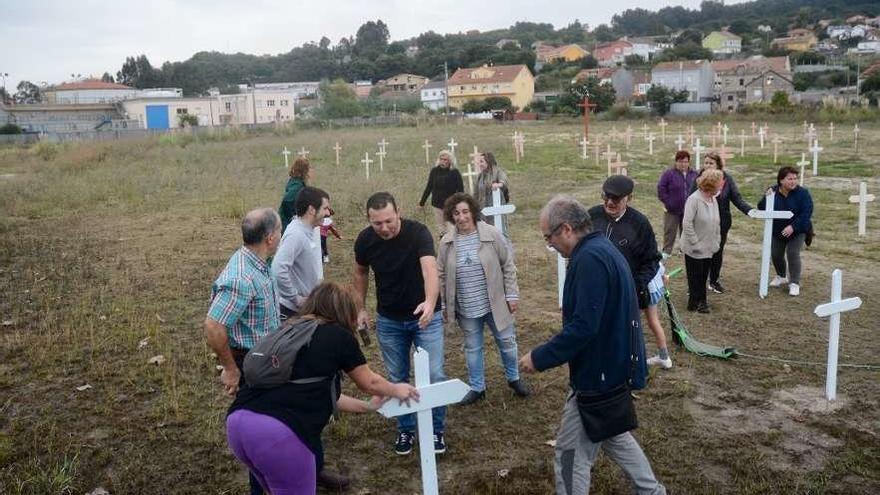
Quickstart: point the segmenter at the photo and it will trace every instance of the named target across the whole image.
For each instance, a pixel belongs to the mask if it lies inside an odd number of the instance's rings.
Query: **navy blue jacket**
[[[569,363],[571,389],[602,394],[628,381],[632,364],[631,355],[637,360],[630,384],[632,388],[639,389],[645,386],[647,371],[644,342],[633,279],[625,258],[600,232],[591,232],[576,245],[571,255],[563,291],[563,329],[546,343],[534,349],[530,354],[535,368],[541,371]]]
[[[794,230],[793,235],[809,232],[812,228],[811,218],[813,209],[813,202],[810,193],[806,188],[799,186],[790,192],[787,197],[778,193],[778,185],[771,187],[776,193],[774,203],[774,211],[791,211],[795,215],[789,219],[773,219],[773,235],[781,240],[785,238],[780,234],[786,226],[792,225]],[[758,204],[758,209],[763,210],[766,206],[766,197],[762,197]]]

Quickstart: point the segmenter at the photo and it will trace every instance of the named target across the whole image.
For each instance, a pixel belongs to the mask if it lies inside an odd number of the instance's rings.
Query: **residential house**
[[[292,91],[284,89],[266,89],[250,88],[242,93],[199,98],[137,98],[121,102],[125,116],[138,122],[141,127],[148,129],[165,129],[181,127],[180,116],[185,115],[195,115],[199,126],[284,123],[295,121],[294,112],[296,97]]]
[[[804,52],[809,51],[815,48],[818,42],[818,38],[811,30],[799,28],[788,31],[788,36],[784,37],[776,38],[771,42],[771,46],[777,48],[792,51]]]
[[[702,46],[710,51],[715,55],[732,55],[740,52],[742,48],[742,38],[728,31],[713,31],[702,40]]]
[[[350,84],[350,85],[356,96],[360,99],[365,99],[369,97],[371,93],[373,86],[372,82],[368,80],[357,80]]]
[[[601,43],[596,46],[593,51],[593,55],[599,63],[600,66],[608,67],[623,64],[625,57],[633,53],[633,44],[625,40],[617,40],[615,41]]]
[[[616,101],[623,103],[628,103],[634,100],[639,99],[643,100],[650,86],[650,74],[648,71],[632,70],[621,68],[616,68],[600,67],[602,68],[587,69],[581,70],[576,76],[576,80],[582,80],[592,77],[598,79],[600,84],[606,84],[610,85],[614,88],[616,96]]]
[[[640,56],[642,58],[646,61],[651,61],[657,53],[661,52],[664,48],[656,41],[654,37],[626,37],[623,39],[632,44],[631,54]]]
[[[429,82],[429,78],[422,76],[411,74],[403,73],[394,76],[383,81],[379,81],[377,85],[382,87],[387,90],[413,93],[413,94],[417,93],[422,86]]]
[[[243,93],[248,91],[252,88],[258,90],[268,90],[283,91],[292,93],[295,99],[310,98],[317,98],[320,85],[320,81],[307,81],[305,82],[290,82],[268,83],[257,83],[252,86],[244,85],[239,85],[239,90]]]
[[[0,101],[0,125],[8,123],[14,124],[22,128],[25,132],[54,133],[64,134],[85,131],[135,129],[139,128],[139,122],[125,119],[120,112],[119,103],[75,103],[53,104],[21,104],[6,106]]]
[[[711,101],[713,97],[714,79],[714,72],[709,61],[703,60],[688,60],[686,61],[674,61],[657,64],[652,70],[651,76],[652,84],[665,87],[679,91],[684,90],[688,92],[688,102],[700,102]]]
[[[503,49],[506,45],[511,44],[517,47],[517,48],[521,48],[521,44],[518,40],[514,39],[513,39],[504,38],[500,40],[494,45],[499,49]]]
[[[59,84],[45,89],[43,93],[46,103],[51,105],[60,104],[94,104],[111,103],[136,97],[141,93],[139,89],[120,84],[105,82],[98,80],[86,80]]]
[[[466,101],[496,96],[508,97],[514,106],[521,109],[530,103],[534,94],[534,77],[525,65],[494,66],[485,66],[474,68],[460,68],[448,79],[449,105],[460,109]]]
[[[856,48],[851,48],[848,52],[854,53],[858,53],[873,54],[880,53],[880,41],[862,41],[864,42],[859,42]]]
[[[790,95],[794,92],[790,60],[787,56],[779,57],[766,57],[757,55],[747,59],[716,61],[711,64],[715,75],[714,98],[720,110],[729,112],[736,111],[742,106],[750,103],[768,101],[776,91],[782,91]]]
[[[817,51],[826,53],[835,51],[839,49],[839,45],[835,43],[829,39],[825,39],[818,42],[816,48]]]
[[[423,105],[428,108],[435,111],[443,109],[446,105],[446,85],[445,81],[431,81],[420,88],[420,98]]]
[[[536,62],[547,63],[557,61],[574,62],[588,56],[589,52],[576,44],[572,44],[556,47],[551,45],[541,44],[536,53]]]
[[[633,76],[632,83],[632,97],[630,102],[644,104],[647,98],[647,93],[652,84],[651,72],[646,70],[631,70]]]

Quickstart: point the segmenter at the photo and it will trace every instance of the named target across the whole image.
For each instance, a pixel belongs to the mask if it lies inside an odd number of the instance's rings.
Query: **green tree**
[[[355,54],[366,56],[376,56],[387,48],[390,35],[387,25],[381,20],[374,21],[370,21],[360,26],[356,34],[353,49]]]
[[[32,83],[29,81],[22,81],[16,87],[17,91],[13,97],[14,102],[18,104],[26,104],[39,103],[41,95],[40,89],[37,85]]]
[[[0,127],[0,135],[4,135],[21,134],[22,132],[22,128],[12,123],[8,123]]]
[[[673,103],[687,102],[688,94],[686,90],[677,91],[664,86],[652,85],[647,92],[646,96],[646,100],[658,115],[664,115],[668,113]]]
[[[470,99],[463,103],[462,108],[462,112],[467,113],[479,113],[483,112],[484,105],[484,101],[480,99]]]
[[[597,77],[590,77],[585,80],[579,81],[571,85],[566,93],[561,95],[554,106],[554,111],[557,112],[573,114],[582,114],[583,110],[576,105],[582,102],[585,96],[589,97],[591,103],[596,103],[595,111],[600,112],[605,111],[612,107],[616,99],[616,92],[611,84],[601,83]]]
[[[104,72],[101,78],[101,82],[113,83],[115,82],[113,76],[107,72]]]
[[[363,105],[359,102],[353,89],[344,80],[336,80],[332,82],[326,80],[321,82],[319,88],[319,92],[322,102],[318,113],[324,118],[348,118],[358,116],[364,113]]]
[[[195,115],[187,113],[183,113],[178,115],[179,126],[183,128],[188,127],[195,127],[199,125],[198,117]]]
[[[512,112],[516,110],[511,101],[509,97],[503,96],[492,96],[486,98],[483,102],[483,107],[484,111],[503,110],[511,111]]]
[[[791,106],[789,99],[788,94],[782,91],[778,91],[773,94],[770,104],[771,108],[778,110],[782,110],[787,108]]]

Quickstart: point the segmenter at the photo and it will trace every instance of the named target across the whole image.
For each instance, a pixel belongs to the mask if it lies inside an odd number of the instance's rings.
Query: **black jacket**
[[[464,190],[462,177],[458,169],[452,168],[443,168],[438,165],[431,169],[426,186],[418,206],[424,206],[428,196],[432,196],[431,205],[442,209],[445,202],[448,197],[457,192],[463,192]]]
[[[594,232],[600,232],[623,254],[627,261],[635,283],[640,308],[647,307],[649,300],[647,286],[657,273],[662,256],[658,250],[653,229],[647,217],[637,210],[631,207],[627,207],[623,215],[616,221],[606,214],[602,205],[598,205],[589,210]]]

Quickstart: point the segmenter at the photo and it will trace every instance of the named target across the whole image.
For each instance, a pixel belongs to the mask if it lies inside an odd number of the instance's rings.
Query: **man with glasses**
[[[634,285],[625,258],[600,232],[593,231],[588,211],[582,204],[570,197],[557,196],[546,205],[540,215],[539,226],[546,241],[564,257],[570,259],[563,295],[563,328],[545,344],[535,348],[520,360],[521,370],[528,372],[542,371],[568,363],[571,391],[565,403],[556,441],[554,466],[557,494],[568,495],[589,493],[591,469],[601,449],[626,472],[638,494],[666,494],[664,486],[658,482],[642,449],[629,431],[595,442],[590,439],[581,420],[575,393],[594,395],[610,393],[622,386],[636,389],[644,387],[647,373]]]
[[[671,368],[672,364],[657,307],[662,297],[662,273],[659,273],[661,255],[658,251],[654,232],[648,218],[636,209],[629,206],[634,188],[634,181],[627,176],[615,175],[608,178],[602,186],[602,195],[603,203],[588,210],[594,230],[600,232],[625,256],[634,280],[639,308],[644,312],[649,327],[654,333],[658,348],[658,355],[649,359],[648,364],[662,365],[665,369]]]

